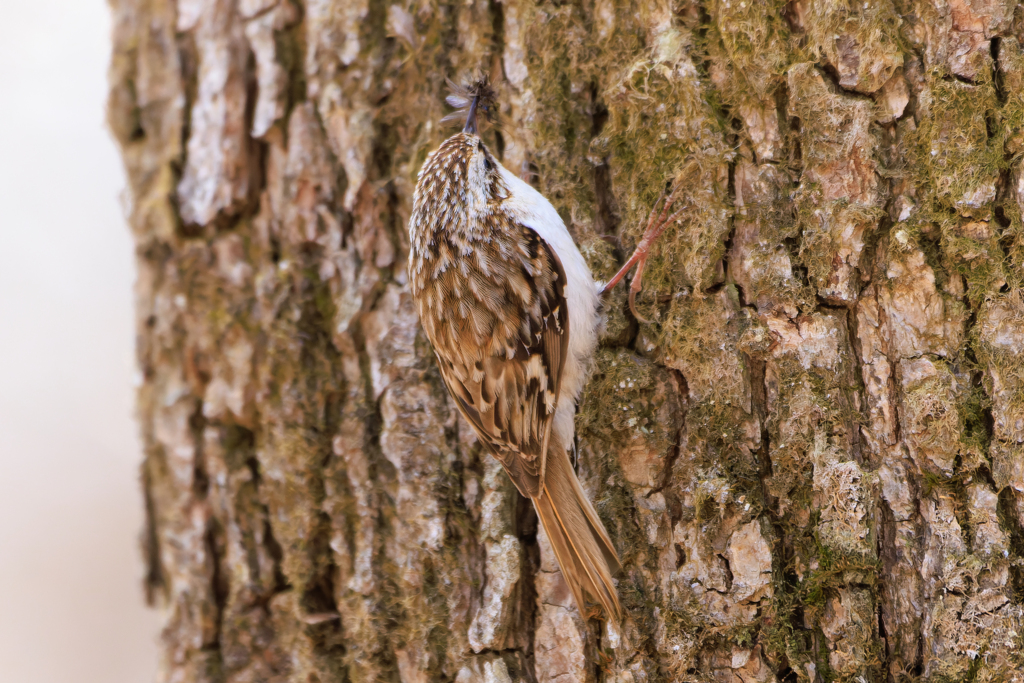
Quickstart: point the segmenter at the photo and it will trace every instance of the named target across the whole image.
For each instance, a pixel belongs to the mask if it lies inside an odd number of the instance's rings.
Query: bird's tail
[[[607,615],[620,619],[621,609],[616,589],[612,581],[612,571],[620,566],[619,559],[606,530],[586,496],[573,470],[566,450],[553,443],[548,451],[543,490],[533,501],[561,569],[564,578],[573,593],[580,613],[585,615],[584,593],[591,595],[602,605]]]

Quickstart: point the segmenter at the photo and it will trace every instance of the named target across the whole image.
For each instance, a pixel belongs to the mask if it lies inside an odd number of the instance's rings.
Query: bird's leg
[[[668,215],[669,211],[675,202],[680,187],[678,184],[668,196],[659,199],[651,211],[646,228],[636,249],[632,255],[620,269],[604,287],[601,292],[602,296],[607,293],[636,265],[636,272],[630,285],[629,302],[630,310],[637,319],[643,322],[649,322],[638,314],[635,307],[635,298],[642,286],[642,277],[645,264],[652,246],[667,226],[677,218],[685,208]],[[663,198],[664,203],[659,214],[658,208]]]

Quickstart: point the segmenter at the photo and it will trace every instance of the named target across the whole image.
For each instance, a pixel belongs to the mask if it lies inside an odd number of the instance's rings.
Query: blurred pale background
[[[141,588],[142,567],[137,543],[142,522],[138,475],[139,450],[133,412],[132,244],[117,198],[124,185],[121,163],[104,123],[110,24],[109,10],[103,0],[0,0],[4,20],[0,21],[0,680],[4,683],[151,683],[155,673],[157,614],[142,605]]]

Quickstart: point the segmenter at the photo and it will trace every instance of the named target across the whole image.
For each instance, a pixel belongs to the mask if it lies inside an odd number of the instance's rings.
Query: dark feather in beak
[[[457,85],[450,80],[448,82],[451,92],[446,98],[446,102],[457,110],[441,119],[442,124],[455,123],[464,123],[463,131],[468,133],[479,134],[480,126],[482,117],[490,121],[495,115],[495,102],[497,94],[486,77],[465,85]]]
[[[474,134],[478,133],[477,126],[477,108],[480,97],[478,95],[473,97],[469,109],[463,131]]]

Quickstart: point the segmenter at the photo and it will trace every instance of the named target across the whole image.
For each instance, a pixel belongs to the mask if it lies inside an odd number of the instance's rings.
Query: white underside
[[[568,355],[562,373],[560,394],[553,425],[553,435],[564,448],[571,448],[573,441],[576,403],[590,373],[590,363],[597,344],[597,329],[599,321],[599,299],[597,286],[586,263],[556,210],[539,192],[503,167],[499,166],[503,178],[510,189],[510,198],[503,203],[503,207],[516,217],[522,224],[534,230],[552,249],[560,260],[567,278],[566,295],[569,314],[569,334]]]

